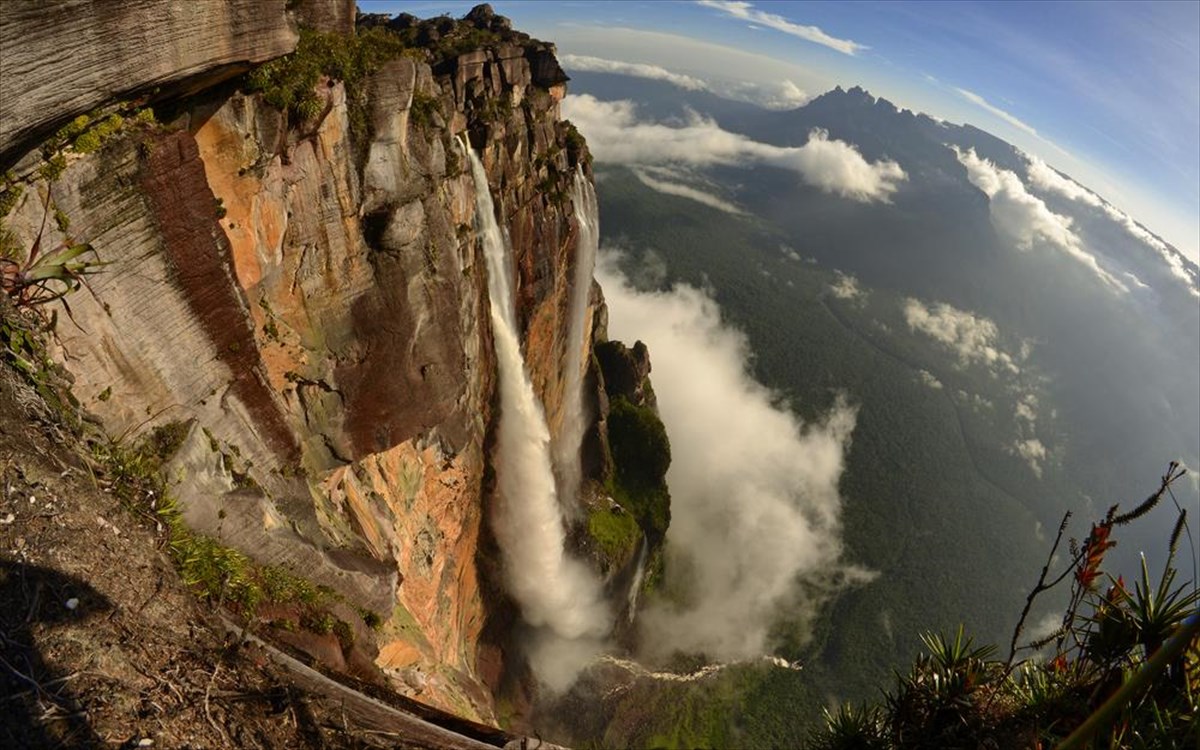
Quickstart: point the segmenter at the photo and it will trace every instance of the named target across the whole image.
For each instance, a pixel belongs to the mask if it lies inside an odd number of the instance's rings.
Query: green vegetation
[[[6,172],[0,179],[0,220],[8,215],[16,205],[24,193],[24,186],[19,183],[17,179],[11,172]]]
[[[898,675],[882,706],[843,707],[835,712],[825,711],[825,728],[814,735],[813,748],[970,748],[1000,745],[1004,741],[1021,737],[1021,746],[1089,747],[1194,747],[1200,736],[1200,592],[1195,583],[1175,586],[1174,555],[1186,522],[1186,511],[1180,510],[1163,571],[1155,583],[1143,558],[1140,578],[1130,590],[1121,577],[1106,576],[1101,569],[1107,552],[1115,545],[1111,531],[1146,514],[1185,472],[1172,462],[1157,492],[1128,514],[1119,514],[1115,505],[1101,522],[1093,525],[1083,545],[1071,540],[1071,561],[1055,578],[1050,574],[1070,516],[1065,516],[1042,573],[1027,601],[1069,579],[1073,587],[1060,629],[1025,647],[1016,647],[1029,606],[1016,627],[1007,661],[994,660],[995,646],[975,647],[960,626],[954,638],[923,635],[925,649],[905,675]],[[1015,655],[1022,650],[1034,650],[1032,658],[1015,664]],[[1042,656],[1038,650],[1053,645],[1050,655]]]
[[[28,249],[24,251],[15,234],[0,225],[0,288],[16,310],[29,310],[61,299],[65,310],[69,316],[71,311],[64,298],[82,287],[88,274],[95,273],[104,263],[94,260],[87,260],[83,257],[94,253],[92,246],[86,243],[76,243],[69,237],[50,249],[43,252],[44,226],[51,207],[48,194],[43,207],[42,227]],[[69,225],[69,219],[55,207],[54,214],[56,222],[64,233]],[[48,327],[52,328],[54,319],[52,315]]]
[[[47,161],[43,171],[58,157],[65,148],[81,155],[97,151],[130,124],[147,126],[156,124],[155,114],[151,108],[141,106],[141,102],[126,102],[106,114],[99,110],[77,116],[43,145],[43,153]],[[65,167],[65,160],[60,164]]]
[[[163,476],[163,466],[179,448],[191,429],[189,423],[173,422],[158,427],[142,440],[131,444],[109,440],[94,443],[92,452],[100,468],[99,480],[131,512],[154,523],[167,540],[168,549],[184,583],[200,597],[216,606],[227,606],[253,620],[257,615],[257,607],[267,604],[291,606],[304,628],[320,633],[336,632],[344,643],[353,644],[353,631],[328,610],[341,599],[332,589],[317,585],[279,566],[257,564],[244,554],[225,545],[212,537],[194,532],[184,524],[181,512]]]
[[[1039,481],[1021,459],[1003,451],[1012,439],[1013,396],[1004,383],[977,368],[960,369],[954,355],[907,326],[903,295],[878,287],[854,302],[832,298],[828,291],[837,276],[786,247],[795,241],[756,218],[738,218],[695,202],[651,191],[625,168],[597,166],[604,179],[597,184],[606,236],[626,250],[620,266],[644,289],[666,289],[679,282],[710,290],[725,322],[744,333],[754,357],[747,366],[804,420],[820,419],[841,391],[860,407],[840,486],[845,558],[880,574],[874,582],[843,592],[812,621],[792,621],[784,611],[773,630],[775,654],[804,663],[804,671],[774,670],[753,678],[724,673],[715,680],[739,680],[735,700],[709,707],[730,720],[741,747],[799,747],[830,701],[874,701],[897,669],[906,672],[923,646],[918,634],[927,630],[950,632],[960,623],[981,642],[1007,643],[1044,552],[1043,528],[1051,535],[1068,503],[1077,504],[1080,484],[1049,467]],[[1064,444],[1050,414],[1058,405],[1057,394],[1039,391],[1039,432],[1050,444]],[[1037,598],[1029,619],[1039,623],[1067,605],[1067,593],[1054,589]],[[638,720],[665,732],[675,703],[666,697],[662,705],[637,707]],[[1122,549],[1148,549],[1150,571],[1161,570],[1161,550],[1142,540],[1137,526],[1126,528]],[[958,390],[992,399],[995,411],[978,410],[956,398]],[[1120,478],[1113,491],[1090,493],[1093,498],[1128,497],[1128,478]],[[608,746],[636,746],[621,736],[619,711]],[[919,381],[920,368],[933,373],[945,386],[937,390]]]
[[[372,28],[350,36],[302,29],[300,41],[295,52],[259,67],[246,76],[246,91],[261,93],[266,102],[287,113],[297,124],[311,121],[321,113],[323,104],[315,89],[323,77],[340,80],[345,84],[352,132],[359,139],[367,132],[364,80],[387,61],[401,55],[417,54],[402,37],[383,28]]]
[[[447,59],[478,50],[493,46],[503,40],[500,35],[490,30],[478,28],[466,23],[458,23],[449,33],[443,36],[431,46],[431,52],[434,60]]]
[[[55,413],[69,417],[68,422],[74,424],[77,420],[69,406],[73,405],[74,401],[58,367],[49,356],[43,344],[45,324],[38,316],[4,309],[0,321],[0,358],[22,375]]]
[[[479,115],[480,120],[485,123],[492,124],[504,122],[510,117],[514,109],[514,105],[511,98],[507,93],[502,95],[488,99]]]
[[[592,162],[592,155],[587,149],[586,141],[575,125],[568,120],[562,122],[565,132],[565,140],[569,158],[572,163],[576,163],[580,161],[580,155],[585,154],[583,161],[590,165]]]
[[[636,518],[639,524],[652,541],[662,539],[670,522],[670,499],[664,476],[670,464],[670,447],[665,428],[652,407],[636,405],[623,396],[617,396],[612,400],[608,417],[608,435],[615,467],[615,474],[607,489],[614,498]]]
[[[588,533],[598,544],[605,559],[611,562],[624,559],[636,546],[641,534],[638,524],[631,514],[616,509],[603,508],[593,511],[588,517]]]
[[[433,122],[433,114],[440,112],[440,102],[436,96],[416,89],[413,93],[409,111],[410,120],[414,126],[424,128],[430,126]],[[453,149],[447,149],[447,154],[451,153]]]

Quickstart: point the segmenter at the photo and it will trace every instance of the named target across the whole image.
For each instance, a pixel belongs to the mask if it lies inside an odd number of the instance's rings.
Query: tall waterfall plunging
[[[579,512],[579,490],[581,482],[580,452],[586,428],[590,422],[583,393],[588,347],[585,338],[588,332],[587,315],[599,240],[598,204],[595,191],[580,167],[576,170],[571,194],[578,231],[576,262],[569,306],[570,321],[563,365],[565,373],[562,418],[558,439],[553,443],[555,472],[558,479],[559,498],[567,513]]]
[[[476,228],[483,244],[487,270],[491,320],[500,388],[500,411],[494,462],[499,497],[492,520],[504,561],[507,587],[530,625],[548,629],[560,639],[601,639],[611,631],[612,619],[599,582],[583,564],[565,554],[565,537],[551,462],[550,437],[542,405],[538,402],[525,364],[517,331],[513,258],[507,235],[498,224],[483,164],[468,144],[464,144],[476,190]]]

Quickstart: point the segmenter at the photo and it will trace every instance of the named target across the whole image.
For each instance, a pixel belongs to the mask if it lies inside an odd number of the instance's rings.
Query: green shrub
[[[960,627],[954,639],[924,635],[925,651],[885,694],[884,705],[876,709],[845,708],[825,715],[826,726],[810,743],[814,748],[847,748],[1006,747],[1015,738],[1021,747],[1125,747],[1170,748],[1195,747],[1200,728],[1200,593],[1194,581],[1177,585],[1173,558],[1187,512],[1180,511],[1163,572],[1155,582],[1144,564],[1131,590],[1122,579],[1104,575],[1101,569],[1106,551],[1115,544],[1109,532],[1147,513],[1184,472],[1172,462],[1157,493],[1129,513],[1118,515],[1116,505],[1092,529],[1082,545],[1071,540],[1070,558],[1059,575],[1050,575],[1070,514],[1064,518],[1042,574],[1027,601],[1067,580],[1072,588],[1062,628],[1040,641],[1016,648],[1028,606],[1015,629],[1008,661],[993,660],[994,646],[975,647]],[[1027,661],[1013,662],[1018,650],[1053,647],[1049,659],[1037,653]]]
[[[636,546],[641,534],[638,524],[632,515],[606,508],[590,513],[588,520],[588,533],[597,543],[606,559],[613,561],[620,559]]]
[[[51,182],[57,179],[65,170],[67,166],[65,155],[58,153],[47,158],[38,169],[38,175],[47,182]]]
[[[260,93],[266,102],[287,113],[298,122],[310,121],[322,112],[322,102],[315,89],[323,76],[345,83],[350,112],[351,128],[356,136],[363,136],[366,127],[364,82],[367,76],[376,71],[383,63],[404,53],[406,48],[401,37],[381,28],[373,28],[356,35],[346,36],[302,29],[300,41],[295,52],[256,68],[246,78],[245,91]]]
[[[624,507],[634,514],[642,528],[654,540],[661,539],[666,532],[670,519],[670,499],[665,477],[671,458],[669,442],[664,425],[651,407],[635,405],[623,396],[616,396],[611,403],[608,418],[608,436],[615,468],[615,475],[608,488],[613,497]]]
[[[416,89],[413,94],[409,110],[410,123],[419,127],[426,127],[432,124],[434,113],[440,112],[440,102],[437,97]]]
[[[243,554],[223,545],[213,538],[181,530],[173,535],[170,548],[185,584],[195,589],[202,597],[217,603],[229,602],[238,605],[244,612],[251,612],[263,599],[262,589],[252,576],[250,560]]]
[[[0,220],[9,214],[16,205],[24,193],[24,186],[17,184],[5,183],[5,188],[0,193]]]
[[[665,428],[655,411],[651,407],[635,405],[622,395],[612,401],[608,418],[608,433],[619,478],[626,487],[655,487],[662,483],[671,460],[670,446]]]

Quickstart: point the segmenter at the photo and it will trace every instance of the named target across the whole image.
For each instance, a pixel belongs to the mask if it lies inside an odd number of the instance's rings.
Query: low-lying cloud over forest
[[[806,183],[823,191],[861,202],[887,202],[907,176],[896,162],[884,160],[869,163],[852,144],[830,138],[824,130],[813,129],[803,147],[783,147],[759,142],[722,129],[714,120],[693,113],[683,122],[670,123],[639,120],[635,103],[628,101],[603,101],[589,95],[570,95],[563,100],[563,116],[570,119],[587,138],[590,149],[600,161],[630,165],[645,164],[682,164],[696,166],[720,165],[742,167],[763,165],[794,171]]]
[[[657,402],[671,441],[672,464],[667,477],[672,496],[673,518],[668,534],[668,590],[686,582],[685,605],[660,600],[642,613],[644,643],[649,656],[665,656],[675,650],[703,652],[719,661],[751,657],[771,650],[767,632],[784,607],[798,628],[806,628],[828,596],[842,586],[871,579],[871,574],[842,561],[840,481],[857,409],[839,397],[820,421],[805,423],[779,402],[778,395],[756,381],[747,370],[751,354],[744,336],[722,322],[719,307],[704,291],[683,284],[668,291],[640,292],[617,268],[614,250],[603,253],[597,276],[604,288],[610,312],[609,330],[615,338],[640,338],[650,347]]]

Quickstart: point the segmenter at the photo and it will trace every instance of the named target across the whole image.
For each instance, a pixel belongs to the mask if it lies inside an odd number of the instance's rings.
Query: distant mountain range
[[[1178,457],[1194,468],[1200,460],[1200,315],[1199,268],[1179,251],[1086,188],[1001,139],[970,125],[957,125],[899,108],[859,87],[828,91],[795,110],[773,111],[656,81],[618,75],[572,71],[571,93],[634,102],[639,120],[677,128],[700,118],[729,133],[775,147],[800,147],[819,129],[857,149],[868,162],[895,161],[906,175],[888,202],[856,202],[797,179],[795,172],[773,166],[676,164],[672,179],[707,191],[747,213],[754,221],[728,216],[720,219],[771,232],[797,254],[855,277],[863,286],[948,305],[992,320],[1003,333],[1030,342],[1066,431],[1058,448],[1065,484],[1054,488],[1105,501],[1109,498],[1136,497],[1169,459]],[[602,211],[615,183],[600,182],[603,233],[609,237],[629,234],[622,215]]]

